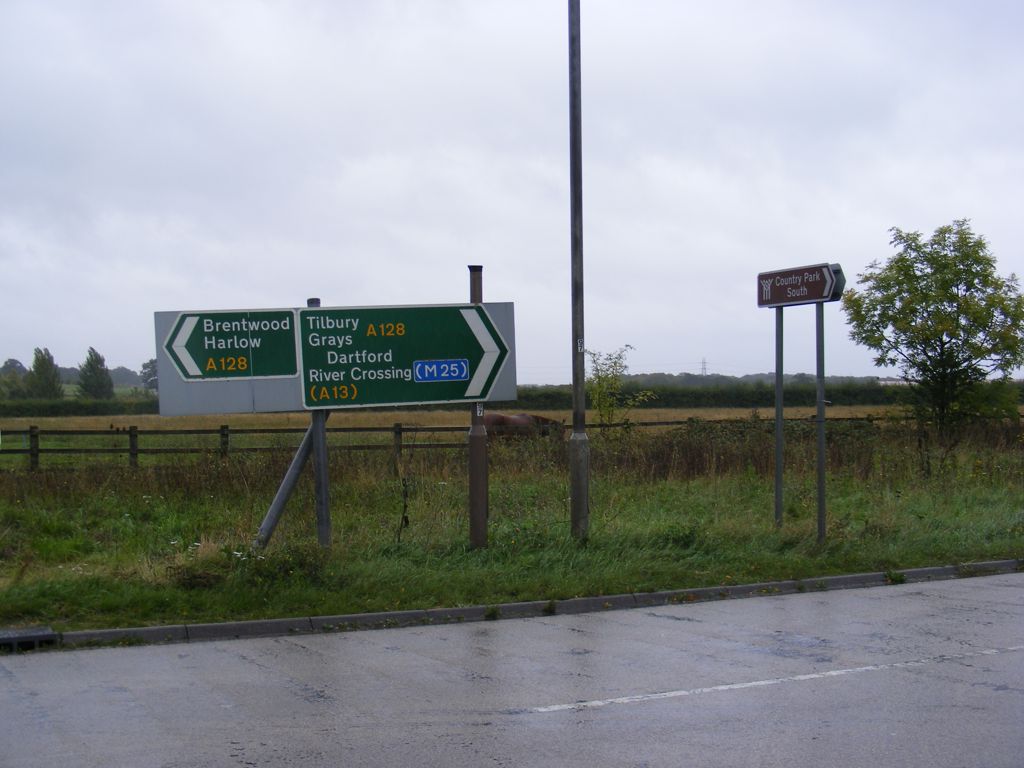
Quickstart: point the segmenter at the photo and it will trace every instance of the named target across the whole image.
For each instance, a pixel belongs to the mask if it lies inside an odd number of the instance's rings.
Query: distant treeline
[[[623,395],[627,397],[643,390],[653,392],[655,397],[641,404],[636,408],[773,408],[775,401],[774,376],[770,374],[742,377],[709,376],[653,374],[624,377]],[[882,384],[876,378],[825,377],[825,400],[834,405],[897,405],[907,402],[908,388],[898,382]],[[552,386],[519,386],[517,401],[502,407],[519,410],[564,410],[572,407],[571,387],[567,385]],[[816,405],[817,391],[815,377],[804,373],[785,377],[783,395],[786,406],[812,406]],[[1017,381],[1012,384],[1018,389],[1018,401],[1024,402],[1024,381]],[[710,379],[715,383],[698,384],[693,382]]]
[[[622,393],[627,396],[638,391],[650,390],[656,397],[637,408],[732,408],[769,409],[774,407],[775,391],[772,377],[720,378],[716,384],[710,386],[646,383],[654,376],[627,376]],[[0,401],[0,417],[147,414],[158,414],[158,401],[153,398],[117,398],[108,401],[73,399],[47,401],[33,400],[16,400]],[[904,402],[908,392],[905,386],[879,384],[877,379],[858,379],[835,377],[826,379],[825,397],[832,405],[897,405]],[[520,385],[516,401],[488,405],[492,409],[524,411],[567,410],[572,408],[571,385]],[[816,384],[813,376],[797,375],[790,377],[784,387],[784,401],[787,406],[814,406],[816,402]],[[1024,403],[1024,381],[1015,381],[1019,400]],[[439,411],[453,406],[436,406]]]
[[[109,370],[110,375],[113,385],[120,388],[137,387],[141,388],[145,385],[143,377],[137,372],[122,366],[118,366]],[[75,385],[79,383],[80,367],[74,367],[56,366],[61,382],[68,385]],[[19,361],[14,359],[8,359],[0,369],[0,375],[11,373],[17,376],[23,376],[29,369]]]
[[[158,402],[156,398],[132,398],[116,397],[108,400],[96,400],[77,398],[67,398],[59,400],[35,400],[31,399],[11,400],[0,400],[0,418],[32,417],[105,416],[139,414],[158,414]]]
[[[631,376],[622,388],[623,395],[627,397],[643,390],[652,392],[655,396],[636,408],[773,408],[775,401],[775,386],[762,381],[746,382],[735,381],[711,386],[693,386],[647,385],[634,381]],[[845,382],[826,383],[825,398],[835,405],[887,405],[900,403],[905,387]],[[513,405],[519,410],[572,408],[571,386],[519,386],[519,398]],[[784,386],[784,401],[787,406],[813,406],[816,402],[816,383],[791,381]]]

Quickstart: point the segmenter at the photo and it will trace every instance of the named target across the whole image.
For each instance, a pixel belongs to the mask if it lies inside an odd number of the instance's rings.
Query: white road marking
[[[1016,652],[1024,650],[1024,644],[998,649],[988,649],[968,653],[944,655],[900,662],[871,665],[753,681],[682,690],[669,691],[563,704],[557,704],[526,709],[527,713],[547,713],[574,710],[594,709],[617,704],[629,704],[691,696],[709,693],[747,689],[789,683],[823,679],[861,673],[915,667],[958,660]]]

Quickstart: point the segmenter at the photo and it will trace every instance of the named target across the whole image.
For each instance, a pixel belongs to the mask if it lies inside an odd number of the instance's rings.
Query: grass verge
[[[942,471],[923,477],[915,441],[902,427],[852,424],[830,430],[827,540],[816,544],[813,428],[798,423],[788,428],[785,520],[781,529],[774,527],[770,426],[752,420],[715,424],[696,420],[684,427],[655,434],[613,432],[593,439],[591,535],[584,545],[569,537],[567,468],[564,443],[548,439],[494,444],[491,453],[489,547],[468,549],[466,455],[458,451],[410,451],[398,478],[382,453],[338,453],[331,458],[334,545],[328,553],[316,546],[311,483],[305,477],[268,549],[254,552],[250,545],[290,456],[244,455],[136,469],[102,466],[0,473],[0,627],[44,623],[61,630],[473,605],[698,587],[865,571],[878,571],[1024,556],[1024,463],[1019,436],[1011,430],[976,435],[947,460]]]

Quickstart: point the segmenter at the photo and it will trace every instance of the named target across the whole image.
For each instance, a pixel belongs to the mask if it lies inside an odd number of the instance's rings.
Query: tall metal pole
[[[581,84],[580,41],[580,0],[569,0],[570,142],[571,254],[572,355],[572,384],[573,400],[572,433],[569,444],[571,509],[571,532],[573,537],[581,541],[587,540],[589,526],[589,444],[586,431],[584,311],[583,276]]]
[[[776,331],[775,394],[775,521],[776,527],[781,527],[783,523],[783,486],[784,452],[784,406],[783,399],[784,385],[783,362],[783,307],[776,307]]]
[[[469,509],[470,545],[473,549],[486,547],[488,542],[488,471],[487,434],[483,419],[484,407],[482,402],[473,404],[471,414],[471,427],[469,433]],[[482,303],[482,266],[470,265],[470,302],[474,304]]]
[[[825,374],[824,351],[824,304],[820,302],[815,305],[816,309],[816,362],[817,394],[817,538],[819,544],[824,543],[826,536],[825,471],[825,453],[826,449],[825,430],[825,409],[824,388]]]
[[[313,458],[315,504],[318,541],[321,547],[328,548],[331,544],[331,521],[329,500],[328,452],[327,448],[326,423],[328,412],[323,410],[314,410],[311,415],[312,458]],[[309,298],[306,307],[320,307],[320,298]]]

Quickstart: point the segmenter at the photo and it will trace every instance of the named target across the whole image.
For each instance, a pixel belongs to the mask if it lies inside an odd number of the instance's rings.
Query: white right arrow
[[[487,380],[500,354],[500,350],[478,314],[474,309],[462,309],[460,311],[484,352],[482,359],[475,372],[466,391],[465,397],[476,397],[480,395]]]
[[[195,377],[200,377],[202,374],[197,364],[185,346],[198,322],[198,316],[187,316],[174,340],[172,347],[173,351],[180,361],[189,375]]]
[[[824,297],[826,300],[831,297],[832,289],[834,282],[834,276],[832,270],[827,264],[821,267],[825,274],[825,282]]]

